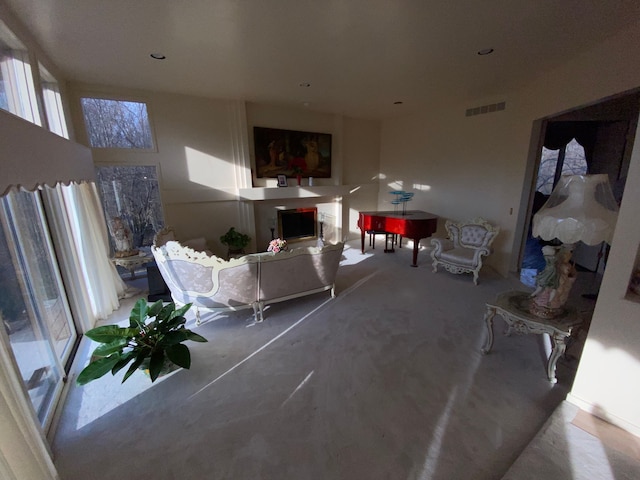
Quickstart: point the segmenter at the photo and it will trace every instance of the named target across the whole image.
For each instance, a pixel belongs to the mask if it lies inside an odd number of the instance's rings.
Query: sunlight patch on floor
[[[281,405],[281,407],[285,407],[284,406],[307,382],[311,377],[313,375],[314,371],[312,370],[305,378],[294,390],[289,396]]]

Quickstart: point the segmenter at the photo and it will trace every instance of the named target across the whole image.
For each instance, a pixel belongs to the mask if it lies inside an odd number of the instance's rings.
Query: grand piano
[[[417,257],[420,239],[430,237],[437,229],[437,216],[423,211],[413,210],[404,212],[386,211],[379,211],[359,212],[358,226],[361,231],[361,247],[362,253],[364,253],[365,243],[365,234],[370,231],[381,232],[385,232],[389,234],[396,234],[413,240],[413,267],[417,267]]]

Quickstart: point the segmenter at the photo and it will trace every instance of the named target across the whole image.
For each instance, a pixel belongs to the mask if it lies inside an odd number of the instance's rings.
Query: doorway
[[[523,283],[533,286],[537,272],[544,268],[540,241],[531,236],[531,224],[533,216],[544,204],[562,174],[608,174],[616,202],[620,205],[622,198],[637,124],[640,101],[640,88],[593,104],[539,120],[539,142],[533,138],[531,143],[537,150],[529,156],[536,159],[530,189],[529,202],[522,235],[522,240],[518,265]],[[603,272],[608,251],[607,244],[592,247],[579,243],[573,255],[577,268],[597,274]]]

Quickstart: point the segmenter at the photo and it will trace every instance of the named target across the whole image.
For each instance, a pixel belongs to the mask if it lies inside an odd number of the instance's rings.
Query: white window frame
[[[85,128],[84,133],[86,136],[86,143],[91,148],[102,150],[129,150],[139,152],[157,152],[157,143],[155,133],[154,124],[152,120],[152,109],[147,99],[136,97],[126,97],[111,95],[105,93],[85,92],[80,92],[77,99]],[[146,113],[151,139],[151,147],[147,148],[110,146],[104,147],[91,145],[89,128],[85,119],[84,109],[82,103],[83,99],[94,99],[118,102],[127,102],[144,104],[146,109]]]
[[[34,83],[34,76],[28,50],[8,27],[0,20],[0,69],[1,77],[7,99],[9,112],[42,127],[43,121],[38,103],[38,98]]]
[[[56,80],[43,65],[39,62],[39,68],[41,88],[45,112],[49,130],[54,133],[64,138],[69,139],[69,137],[59,84]]]

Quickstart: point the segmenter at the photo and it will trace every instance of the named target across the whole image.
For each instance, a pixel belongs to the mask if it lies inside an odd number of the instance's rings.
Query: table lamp
[[[610,243],[617,217],[618,207],[614,197],[606,174],[580,175],[562,176],[548,200],[534,216],[532,235],[546,241],[561,242],[561,246],[545,246],[542,251],[545,257],[546,267],[536,278],[536,290],[532,293],[531,313],[544,318],[552,318],[562,314],[576,274],[575,268],[570,262],[574,244],[580,241],[588,245],[597,245],[603,242]]]

